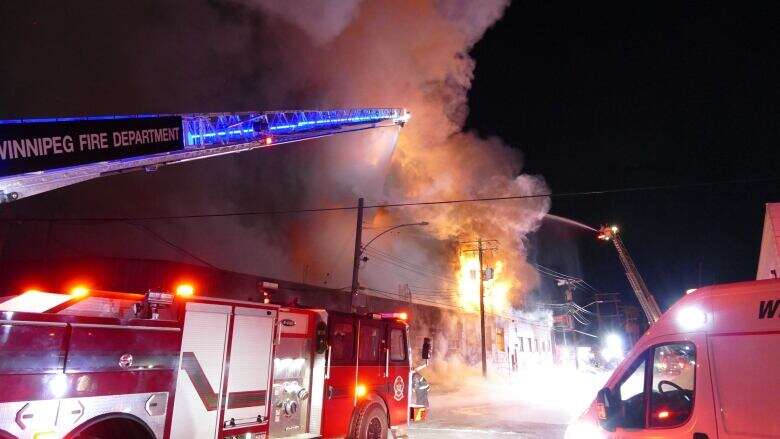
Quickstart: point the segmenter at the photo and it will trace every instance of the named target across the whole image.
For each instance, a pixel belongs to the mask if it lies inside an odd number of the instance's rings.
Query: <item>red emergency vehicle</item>
[[[0,438],[344,438],[371,438],[406,437],[409,419],[423,418],[426,408],[410,402],[411,354],[405,313],[362,315],[283,307],[277,305],[193,296],[192,287],[182,286],[174,294],[162,292],[131,294],[73,288],[70,295],[31,291],[19,295],[0,297]]]

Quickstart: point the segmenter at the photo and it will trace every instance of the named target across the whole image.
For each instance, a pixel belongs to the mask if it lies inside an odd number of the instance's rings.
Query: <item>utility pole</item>
[[[359,197],[357,209],[357,216],[355,242],[352,279],[351,292],[351,298],[350,303],[351,307],[351,311],[355,312],[356,306],[356,299],[358,294],[359,284],[359,267],[362,254],[362,233],[363,213],[364,199]]]
[[[565,287],[565,296],[566,302],[571,309],[574,302],[573,297],[576,280],[571,279],[565,279],[557,281],[558,285]],[[569,314],[568,317],[572,327],[572,343],[574,347],[574,351],[575,369],[579,369],[578,352],[578,346],[579,342],[577,336],[575,319]]]
[[[486,333],[485,311],[484,300],[484,281],[492,279],[492,270],[490,270],[490,277],[486,279],[487,270],[483,269],[483,253],[486,251],[492,251],[497,249],[498,245],[498,241],[494,240],[488,240],[484,241],[480,238],[476,241],[460,243],[463,244],[476,244],[476,249],[464,250],[466,252],[477,252],[479,263],[479,302],[481,333],[481,357],[482,373],[483,377],[487,377]]]
[[[481,334],[481,355],[482,371],[483,377],[487,377],[486,343],[485,313],[484,306],[484,281],[483,258],[483,251],[481,237],[478,241],[479,269],[479,286],[480,312]]]

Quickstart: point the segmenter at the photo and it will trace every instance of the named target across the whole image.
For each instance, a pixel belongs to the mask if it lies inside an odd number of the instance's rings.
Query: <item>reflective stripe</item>
[[[71,326],[75,328],[93,328],[116,329],[146,330],[153,331],[166,331],[179,332],[181,329],[177,327],[168,327],[146,326],[120,325],[96,324],[92,324],[72,323]]]

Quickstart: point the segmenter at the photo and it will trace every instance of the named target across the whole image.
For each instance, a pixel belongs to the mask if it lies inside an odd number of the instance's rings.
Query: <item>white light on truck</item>
[[[689,306],[680,310],[677,315],[676,319],[679,326],[684,330],[695,330],[704,326],[708,320],[705,312],[698,308],[693,306]]]
[[[68,382],[67,377],[63,374],[54,374],[49,377],[48,383],[48,388],[51,394],[56,398],[60,398],[67,392],[68,388]]]

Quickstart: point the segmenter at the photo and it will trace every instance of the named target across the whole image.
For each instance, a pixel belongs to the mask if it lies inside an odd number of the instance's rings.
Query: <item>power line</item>
[[[146,233],[150,235],[159,241],[172,248],[200,262],[209,267],[214,269],[221,270],[217,267],[204,259],[201,258],[191,252],[176,244],[172,242],[153,230],[146,226],[141,224],[135,224],[131,222],[125,222],[128,224],[133,226]]]
[[[434,278],[440,281],[457,284],[455,280],[448,278],[436,273],[428,271],[421,267],[399,258],[395,258],[397,261],[383,255],[375,252],[370,248],[366,249],[367,254],[380,261],[417,274],[429,278]]]
[[[367,253],[373,253],[375,257],[383,257],[414,268],[429,273],[434,276],[438,277],[449,282],[457,282],[449,275],[409,261],[396,255],[373,248],[368,248]]]
[[[555,279],[573,281],[575,287],[580,287],[584,286],[588,290],[592,291],[594,293],[599,293],[599,291],[588,283],[583,279],[560,273],[554,270],[536,263],[531,264],[536,267],[540,274],[546,275]]]
[[[506,196],[484,197],[447,200],[408,202],[402,202],[368,205],[364,206],[364,209],[409,207],[470,203],[543,198],[565,198],[622,193],[664,190],[671,190],[731,184],[742,184],[777,181],[780,177],[716,181],[670,185],[663,185],[619,188],[600,190]],[[59,217],[44,218],[40,217],[4,218],[0,221],[23,222],[58,221],[148,221],[232,217],[313,213],[357,210],[358,206],[339,206],[335,207],[327,207],[292,209],[244,211],[158,216],[132,217],[75,217],[71,218]]]

